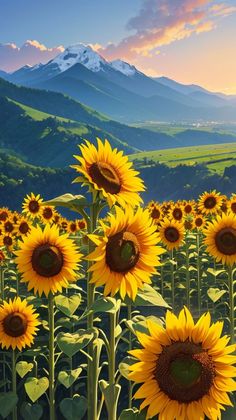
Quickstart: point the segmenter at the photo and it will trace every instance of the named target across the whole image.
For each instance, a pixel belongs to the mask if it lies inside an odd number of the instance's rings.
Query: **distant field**
[[[234,143],[228,143],[212,145],[196,146],[187,147],[146,152],[142,152],[130,155],[131,160],[137,159],[141,166],[145,166],[150,165],[150,161],[163,163],[173,167],[181,164],[192,165],[199,163],[205,164],[211,172],[222,174],[225,168],[232,165],[236,165],[236,142]]]

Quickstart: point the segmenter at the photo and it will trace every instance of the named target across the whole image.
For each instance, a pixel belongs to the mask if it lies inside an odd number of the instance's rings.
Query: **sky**
[[[89,44],[108,60],[120,58],[134,65],[146,74],[152,76],[165,76],[185,84],[196,83],[212,91],[236,94],[236,0],[214,1],[208,0],[41,0],[37,2],[32,0],[0,0],[0,70],[13,71],[27,64],[33,65],[41,62],[45,63],[64,50],[67,46],[81,42]]]

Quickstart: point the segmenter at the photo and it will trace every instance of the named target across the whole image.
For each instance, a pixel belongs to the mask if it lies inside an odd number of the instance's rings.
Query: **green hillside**
[[[202,146],[195,146],[160,150],[156,151],[135,153],[130,156],[130,159],[135,161],[139,167],[145,166],[149,166],[153,163],[164,163],[170,167],[175,167],[181,164],[190,165],[202,164],[206,165],[210,172],[222,174],[225,168],[230,166],[236,164],[236,143],[232,143],[218,144]]]
[[[96,137],[108,138],[113,146],[123,150],[127,153],[133,152],[134,149],[125,144],[112,134],[95,126],[53,116],[5,97],[0,97],[0,149],[20,157],[25,161],[37,165],[56,167],[63,167],[70,164],[73,159],[73,154],[78,152],[77,145],[82,142],[84,138],[90,138],[95,141]]]

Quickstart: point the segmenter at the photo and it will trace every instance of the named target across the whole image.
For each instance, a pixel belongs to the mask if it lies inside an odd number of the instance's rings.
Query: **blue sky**
[[[163,75],[184,83],[197,83],[213,91],[219,91],[236,94],[236,0],[97,0],[41,0],[37,2],[32,0],[0,0],[0,69],[11,72],[25,64],[35,64],[39,62],[47,62],[69,45],[81,42],[92,45],[96,50],[108,60],[120,58],[133,64],[148,75],[155,76]]]

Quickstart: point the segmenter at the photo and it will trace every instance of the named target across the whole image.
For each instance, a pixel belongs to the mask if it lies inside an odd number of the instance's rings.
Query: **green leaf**
[[[94,332],[91,330],[87,330],[81,329],[74,333],[64,333],[62,332],[58,334],[57,338],[57,342],[60,349],[63,352],[69,357],[71,357],[75,354],[80,350],[88,345],[88,343],[92,340],[94,336]]]
[[[104,380],[100,380],[99,383],[100,388],[104,396],[105,402],[108,412],[109,412],[110,407],[113,405],[117,406],[119,395],[121,390],[121,386],[118,384],[110,384],[106,381]],[[114,396],[114,401],[113,399]]]
[[[212,268],[208,268],[207,271],[208,273],[215,277],[219,276],[220,274],[225,273],[225,270],[219,269],[221,270],[216,270]]]
[[[143,290],[139,290],[137,294],[136,298],[134,302],[134,306],[157,306],[161,307],[170,308],[170,307],[165,301],[162,297],[154,288],[147,284],[145,284]]]
[[[59,295],[55,297],[55,303],[58,309],[62,312],[67,316],[71,317],[79,306],[81,302],[81,294],[75,294],[69,297],[63,295]]]
[[[136,363],[137,359],[136,361],[133,357],[129,356],[126,356],[119,365],[119,370],[122,376],[129,380],[129,378],[128,376],[130,372],[129,368],[132,364]]]
[[[40,378],[40,379],[33,377],[29,377],[28,379],[27,377],[25,384],[24,383],[25,389],[27,394],[33,403],[34,402],[36,401],[45,393],[49,386],[49,381],[47,377]]]
[[[32,405],[32,404],[28,402],[24,402],[21,407],[20,413],[24,420],[28,420],[31,418],[34,420],[38,420],[42,417],[43,413],[43,409],[41,405],[37,403]]]
[[[67,193],[60,196],[54,198],[43,203],[45,205],[56,206],[60,206],[68,208],[75,210],[82,207],[88,206],[88,203],[85,197],[81,195],[75,195],[75,196],[69,193]]]
[[[147,413],[143,412],[141,414],[137,408],[131,408],[129,409],[124,409],[121,413],[119,420],[145,420],[146,416],[146,414]]]
[[[207,294],[209,297],[214,303],[218,301],[226,292],[226,290],[221,290],[217,288],[210,288],[207,290]]]
[[[18,401],[18,395],[13,392],[8,392],[6,393],[0,393],[0,414],[4,420],[11,412],[12,412]]]
[[[33,369],[33,363],[29,363],[25,361],[21,361],[16,364],[16,370],[20,377],[22,378],[29,372]]]
[[[66,387],[67,389],[71,387],[71,386],[77,379],[82,371],[82,368],[79,367],[79,368],[69,371],[70,372],[64,371],[60,371],[58,377],[58,381]]]
[[[87,402],[86,398],[77,394],[76,394],[71,398],[65,398],[61,401],[59,406],[61,412],[66,420],[82,420],[87,410]]]
[[[110,313],[115,312],[118,310],[119,310],[120,305],[120,301],[110,297],[102,297],[104,298],[100,298],[95,301],[91,308],[93,311],[93,313],[105,312]]]

